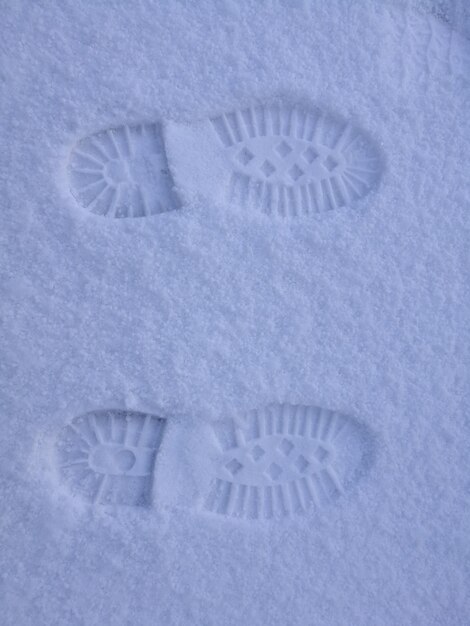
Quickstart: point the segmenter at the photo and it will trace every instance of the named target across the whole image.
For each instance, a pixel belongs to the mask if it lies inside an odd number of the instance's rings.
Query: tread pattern
[[[87,137],[78,142],[71,153],[69,164],[70,191],[79,204],[93,213],[111,218],[136,217],[143,217],[179,208],[178,202],[173,191],[173,183],[169,171],[160,126],[156,124],[142,124],[137,126],[125,125],[119,128],[109,129]]]
[[[229,152],[233,169],[230,186],[230,198],[243,206],[253,206],[267,213],[277,213],[283,216],[293,216],[331,210],[350,205],[364,197],[377,182],[380,176],[381,166],[377,151],[359,130],[350,123],[343,123],[319,110],[309,110],[299,107],[264,105],[221,115],[211,119],[211,124],[221,143]]]
[[[224,450],[218,468],[217,475],[206,503],[207,510],[224,515],[250,519],[281,517],[304,512],[311,506],[319,506],[337,497],[344,489],[337,467],[339,461],[335,442],[340,434],[352,427],[350,419],[336,412],[309,406],[274,405],[265,409],[252,411],[240,424],[234,424],[234,444]]]
[[[90,502],[98,504],[115,504],[137,506],[147,506],[150,502],[154,465],[157,452],[162,438],[165,420],[152,415],[128,411],[108,410],[89,413],[75,418],[62,432],[57,443],[59,471],[73,493],[77,493]]]

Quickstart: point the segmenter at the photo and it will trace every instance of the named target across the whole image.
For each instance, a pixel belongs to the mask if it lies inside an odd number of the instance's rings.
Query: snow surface
[[[464,625],[470,623],[470,484],[468,474],[468,237],[470,112],[470,11],[466,2],[421,2],[415,7],[369,0],[277,1],[39,1],[14,0],[1,6],[0,178],[2,187],[1,272],[3,285],[0,587],[2,625],[232,625]],[[185,187],[185,172],[169,161],[181,207],[146,218],[107,219],[84,209],[72,194],[67,170],[70,153],[82,138],[109,128],[146,123],[182,130],[219,115],[273,99],[309,103],[364,130],[382,155],[379,184],[350,207],[287,219],[239,207],[225,200],[216,174],[204,169],[204,144],[192,143],[192,158],[204,177],[200,189]],[[274,403],[324,407],[350,416],[369,433],[374,457],[363,477],[327,506],[279,519],[238,519],[204,510],[209,465],[214,454],[213,433],[249,410]],[[55,448],[60,432],[78,416],[102,409],[125,409],[166,418],[149,507],[92,505],[72,492],[58,474]]]

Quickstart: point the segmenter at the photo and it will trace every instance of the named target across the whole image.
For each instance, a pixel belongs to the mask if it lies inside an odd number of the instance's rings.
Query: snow
[[[2,6],[0,84],[2,223],[2,376],[0,605],[3,625],[97,624],[306,625],[463,625],[469,623],[468,339],[468,219],[469,179],[470,13],[464,0],[415,3],[340,0],[151,2],[17,1]],[[229,197],[230,159],[213,137],[209,120],[274,102],[347,122],[360,134],[361,154],[378,154],[373,182],[345,206],[295,215],[289,210],[268,213]],[[341,415],[355,434],[337,454],[360,470],[338,497],[300,513],[264,517],[207,510],[211,482],[232,444],[226,432],[233,420],[248,430],[247,411],[282,406],[315,407]],[[149,415],[165,419],[148,506],[121,505],[129,495],[91,504],[60,471],[56,446],[74,419],[101,411],[132,412],[131,426]],[[163,176],[154,183],[166,199],[165,211],[145,217],[108,218],[82,206],[84,197],[74,192],[70,156],[82,140],[104,130],[156,124],[166,151],[157,163],[175,182],[175,198],[171,198]],[[148,189],[146,151],[142,160],[112,172],[115,181],[132,174]],[[130,456],[120,456],[115,472],[125,472]],[[140,465],[137,478],[149,475],[151,460]],[[137,206],[133,188],[121,206]]]

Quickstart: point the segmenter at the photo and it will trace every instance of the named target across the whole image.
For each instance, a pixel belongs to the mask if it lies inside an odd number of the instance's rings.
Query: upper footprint
[[[362,198],[378,183],[381,172],[381,161],[377,149],[364,133],[351,123],[343,121],[318,109],[275,104],[258,106],[223,114],[206,121],[186,126],[171,124],[167,127],[167,143],[175,177],[181,177],[181,188],[188,184],[195,191],[222,202],[228,200],[236,204],[286,216],[304,215],[351,205]]]
[[[143,124],[136,126],[123,126],[103,131],[80,140],[72,150],[68,167],[71,193],[79,203],[93,213],[108,217],[142,217],[178,208],[178,202],[173,190],[173,184],[169,171],[160,126],[156,124]]]
[[[206,504],[207,509],[221,514],[251,519],[280,517],[306,511],[310,506],[318,506],[335,498],[351,485],[366,466],[371,441],[366,430],[353,419],[332,411],[310,406],[273,405],[264,409],[251,412],[220,440],[221,451],[211,491]]]
[[[404,9],[391,3],[385,6],[387,19],[383,20],[384,30],[384,49],[387,49],[387,39],[391,45],[392,56],[387,55],[386,62],[393,61],[403,87],[408,90],[411,85],[421,88],[426,87],[432,79],[451,80],[454,85],[470,83],[470,40],[451,28],[444,22],[431,15],[422,14],[411,8]]]

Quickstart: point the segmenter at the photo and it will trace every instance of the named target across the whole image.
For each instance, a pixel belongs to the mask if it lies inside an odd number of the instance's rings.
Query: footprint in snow
[[[371,438],[365,427],[352,418],[336,412],[316,407],[283,404],[252,411],[233,423],[225,422],[222,430],[218,430],[218,450],[214,458],[211,439],[198,438],[196,455],[188,459],[191,475],[196,478],[205,501],[204,510],[225,516],[246,519],[276,519],[306,512],[334,500],[354,485],[369,467],[373,451]],[[91,412],[73,419],[60,434],[57,443],[59,473],[73,495],[77,495],[92,504],[109,505],[150,506],[152,498],[155,463],[166,421],[156,416],[131,411],[107,410]],[[167,456],[177,464],[171,469],[160,467],[167,476],[166,482],[176,481],[171,490],[178,492],[184,491],[184,485],[178,485],[179,471],[182,451],[178,450],[180,437],[175,435],[167,443]]]
[[[353,205],[377,186],[381,172],[381,163],[377,149],[365,133],[351,123],[340,119],[317,108],[276,104],[266,104],[226,113],[192,124],[145,124],[109,129],[89,136],[79,141],[72,150],[68,166],[71,192],[79,204],[93,213],[108,217],[143,217],[179,208],[180,201],[174,190],[174,180],[183,194],[202,196],[211,201],[232,204],[268,214],[289,217],[303,216]]]

